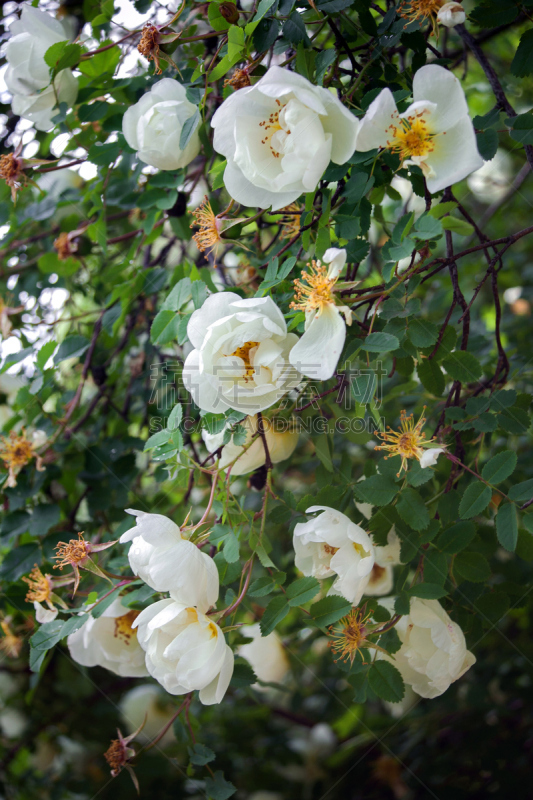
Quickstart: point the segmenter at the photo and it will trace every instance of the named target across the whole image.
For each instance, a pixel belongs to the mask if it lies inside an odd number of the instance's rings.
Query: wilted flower
[[[163,78],[156,83],[137,103],[127,109],[124,115],[122,127],[124,136],[130,147],[137,151],[137,155],[140,160],[162,170],[175,170],[186,166],[198,155],[200,144],[197,126],[184,149],[179,146],[183,127],[187,121],[197,113],[197,107],[186,98],[186,90],[178,81],[168,78]]]
[[[18,157],[22,149],[22,143],[21,141],[13,153],[5,154],[0,157],[0,178],[5,181],[11,190],[11,196],[14,203],[16,203],[17,191],[25,186],[27,181],[24,172],[24,160]]]
[[[131,570],[156,591],[169,592],[174,600],[196,607],[204,613],[217,602],[219,593],[219,577],[217,568],[213,559],[194,544],[183,537],[178,526],[171,520],[163,515],[146,513],[128,508],[126,512],[136,516],[136,526],[125,532],[120,539],[121,543],[132,542],[128,556]]]
[[[138,781],[130,762],[136,756],[136,751],[128,746],[131,741],[135,739],[141,730],[143,726],[142,724],[138,729],[127,737],[123,737],[120,729],[117,729],[118,739],[112,740],[109,749],[103,754],[111,769],[111,776],[116,777],[124,767],[129,773],[131,777],[138,794],[140,794],[140,789]]]
[[[36,563],[33,568],[28,577],[23,577],[22,580],[28,584],[28,591],[25,598],[26,602],[33,602],[37,622],[42,624],[52,621],[58,614],[57,604],[66,610],[67,604],[53,591],[57,587],[67,585],[73,582],[74,578],[59,579],[55,579],[48,574],[43,574]],[[41,604],[46,603],[47,609]]]
[[[5,436],[0,437],[0,457],[8,469],[9,473],[6,485],[14,488],[17,484],[16,477],[22,468],[34,458],[36,459],[36,470],[43,471],[42,457],[38,455],[36,451],[45,443],[48,438],[44,432],[39,430],[33,432],[30,440],[23,429],[19,435],[13,429],[6,438]]]
[[[195,403],[204,411],[219,413],[231,408],[250,414],[269,408],[298,383],[301,377],[289,363],[289,352],[298,339],[294,333],[288,333],[284,316],[270,297],[243,299],[231,291],[209,295],[201,307],[193,312],[187,327],[188,337],[194,348],[185,361],[183,379],[185,386],[192,395]]]
[[[158,29],[155,25],[148,23],[143,28],[142,35],[137,48],[140,53],[150,61],[154,60],[155,68],[155,74],[159,75],[162,71],[160,67],[159,56],[159,50],[160,34]]]
[[[193,221],[191,228],[197,227],[200,229],[192,237],[199,251],[216,255],[221,246],[224,242],[243,247],[245,246],[238,241],[226,237],[222,237],[223,232],[234,226],[243,222],[247,221],[247,218],[230,218],[225,216],[233,204],[233,201],[228,209],[223,214],[215,215],[210,204],[206,195],[203,202],[196,209],[192,211]]]
[[[47,50],[54,44],[65,41],[69,38],[62,24],[51,16],[29,5],[23,5],[21,15],[10,27],[11,37],[5,47],[5,55],[8,65],[5,75],[5,82],[8,89],[12,94],[12,105],[13,113],[31,120],[38,130],[47,131],[53,127],[52,117],[57,113],[57,105],[64,102],[70,108],[75,101],[77,94],[77,81],[69,69],[62,70],[54,77],[54,86],[50,85],[50,71],[44,57]]]
[[[269,683],[281,683],[289,669],[289,662],[284,648],[279,637],[275,631],[266,636],[262,636],[259,623],[243,626],[239,632],[246,638],[251,638],[252,642],[238,646],[238,655],[247,660],[260,680]]]
[[[401,411],[400,428],[397,432],[388,426],[387,433],[376,431],[375,435],[387,444],[378,445],[375,450],[387,450],[390,454],[387,458],[399,455],[401,459],[401,465],[397,477],[404,470],[408,470],[408,459],[415,459],[419,461],[421,467],[425,468],[435,464],[439,454],[445,451],[446,447],[439,447],[434,439],[426,441],[425,434],[421,431],[426,421],[424,416],[425,406],[420,417],[415,425],[413,414],[407,415],[405,410]]]
[[[338,576],[327,594],[341,595],[354,605],[358,603],[365,592],[375,560],[374,547],[367,533],[345,515],[335,509],[324,506],[312,506],[305,512],[309,514],[318,511],[324,512],[304,523],[297,523],[294,530],[293,543],[295,551],[295,565],[304,575],[324,579],[334,575]]]
[[[303,207],[299,203],[295,202],[281,209],[279,213],[283,215],[280,222],[283,224],[280,235],[280,239],[290,240],[297,236],[300,232],[301,226],[301,215],[303,211]]]
[[[244,68],[244,69],[236,68],[231,78],[226,78],[224,82],[224,88],[228,86],[232,86],[236,90],[243,88],[249,87],[251,84],[248,68]]]
[[[88,616],[87,621],[77,630],[67,637],[67,643],[71,657],[79,664],[89,667],[100,666],[116,674],[126,677],[142,677],[148,674],[145,664],[144,652],[139,645],[137,633],[134,626],[139,613],[122,605],[120,599],[115,599],[100,617]]]
[[[226,189],[232,198],[245,205],[277,210],[295,201],[302,193],[314,191],[330,160],[337,164],[344,164],[354,152],[357,120],[335,95],[294,72],[274,66],[254,85],[239,90],[227,98],[213,116],[212,125],[215,130],[213,143],[215,150],[227,158],[224,180]]]
[[[61,262],[74,255],[78,249],[78,245],[76,241],[77,237],[79,236],[81,231],[77,230],[75,231],[67,232],[63,232],[54,240],[53,245],[58,254],[58,258]]]
[[[306,376],[320,380],[328,380],[334,373],[344,345],[346,334],[346,324],[351,325],[353,312],[346,306],[336,304],[334,292],[335,285],[346,262],[346,249],[330,248],[325,252],[322,261],[313,261],[308,266],[310,272],[303,272],[301,278],[294,281],[295,291],[295,301],[291,303],[291,307],[305,312],[305,333],[291,350],[290,361],[293,366]]]
[[[336,624],[328,628],[331,639],[328,645],[332,652],[336,656],[335,661],[349,661],[351,666],[362,649],[375,649],[384,652],[382,648],[367,638],[381,625],[368,622],[373,612],[367,612],[363,609],[353,608],[348,615],[339,620]]]
[[[474,664],[476,660],[473,654],[467,650],[464,634],[459,626],[453,622],[437,600],[427,600],[411,597],[409,615],[401,617],[395,627],[402,644],[401,648],[392,657],[387,654],[378,653],[378,658],[385,658],[393,663],[402,675],[404,682],[412,687],[415,692],[426,699],[440,696]],[[388,609],[392,610],[394,599],[388,598],[379,602]]]
[[[246,429],[246,439],[242,445],[238,445],[231,441],[223,446],[225,431],[215,434],[209,434],[204,428],[201,435],[209,452],[215,452],[222,447],[218,464],[220,469],[225,469],[234,462],[231,468],[231,474],[237,476],[249,473],[264,465],[266,461],[266,454],[262,439],[258,434],[258,426],[257,415],[246,417],[240,424]],[[278,431],[275,423],[263,417],[263,427],[270,458],[273,464],[286,460],[294,451],[298,443],[299,435],[297,430],[289,423],[287,429]]]
[[[233,672],[234,660],[232,651],[226,643],[222,630],[212,619],[193,608],[166,598],[145,608],[133,624],[138,627],[138,641],[146,653],[146,665],[150,673],[170,694],[179,695],[198,690],[200,702],[206,705],[220,703],[225,695]]]
[[[400,115],[390,89],[384,89],[370,105],[359,127],[355,149],[363,152],[377,148],[387,149],[398,155],[403,166],[414,164],[420,167],[425,176],[429,192],[435,193],[461,180],[481,166],[483,162],[477,148],[475,133],[468,111],[465,95],[460,83],[453,73],[438,65],[426,65],[416,72],[413,81],[413,104]]]
[[[79,568],[85,569],[99,576],[107,579],[107,576],[98,567],[90,557],[91,553],[102,551],[116,544],[116,541],[108,542],[100,544],[94,544],[85,540],[82,532],[78,532],[78,540],[72,539],[67,543],[63,542],[59,542],[55,548],[58,551],[55,557],[58,563],[53,567],[61,570],[66,566],[70,566],[74,574],[74,584],[73,597],[75,594],[79,585],[80,577]]]
[[[5,616],[0,621],[0,628],[3,634],[0,640],[0,650],[6,654],[10,658],[17,658],[21,651],[23,644],[23,638],[15,633],[11,628],[12,618],[11,616]]]

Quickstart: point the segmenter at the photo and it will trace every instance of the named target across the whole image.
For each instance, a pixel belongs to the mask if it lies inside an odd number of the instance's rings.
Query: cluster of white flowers
[[[219,594],[219,578],[215,562],[194,544],[183,537],[179,527],[165,516],[130,510],[136,517],[137,525],[122,535],[121,542],[131,542],[128,557],[132,571],[155,591],[168,593],[169,597],[151,604],[141,612],[127,610],[118,599],[99,617],[90,617],[80,629],[67,638],[72,659],[86,666],[102,666],[119,674],[134,677],[150,674],[171,694],[178,695],[198,690],[200,701],[207,705],[222,702],[233,672],[234,657],[221,629],[207,613],[217,602]]]

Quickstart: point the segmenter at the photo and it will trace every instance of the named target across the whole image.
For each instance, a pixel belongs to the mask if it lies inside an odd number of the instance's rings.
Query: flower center
[[[378,583],[381,579],[386,571],[386,569],[376,564],[374,564],[371,574],[370,579],[370,583]]]
[[[323,548],[326,554],[333,556],[338,550],[340,548],[334,547],[328,544],[323,544]]]
[[[429,133],[422,111],[406,118],[398,119],[398,124],[391,124],[389,130],[392,136],[391,140],[386,141],[388,148],[394,153],[398,154],[402,162],[409,158],[426,156],[433,151],[435,146],[434,142],[435,134]]]
[[[332,640],[328,645],[333,653],[337,655],[336,661],[350,661],[352,665],[357,653],[364,642],[366,632],[365,623],[369,615],[364,618],[357,609],[353,609],[346,617],[342,618],[336,626],[333,626],[328,629]]]
[[[337,278],[328,278],[328,267],[322,264],[318,261],[313,260],[308,266],[310,272],[303,272],[301,278],[294,281],[295,295],[295,301],[291,302],[290,307],[298,310],[302,310],[308,312],[315,310],[322,311],[326,305],[334,304],[333,289]]]
[[[412,21],[427,19],[433,19],[437,15],[440,8],[443,4],[445,0],[410,0],[410,2],[402,2],[398,8],[398,14],[405,19]]]
[[[136,632],[131,626],[139,614],[139,611],[132,610],[126,614],[116,618],[115,619],[114,637],[122,640],[124,644],[129,646],[131,639],[136,636]]]
[[[278,109],[270,114],[268,118],[259,123],[259,127],[263,129],[264,137],[261,139],[261,143],[268,146],[275,158],[280,158],[280,153],[272,145],[272,138],[278,131],[283,131],[288,135],[290,134],[290,130],[285,130],[279,120],[279,116],[284,107],[278,99],[275,100],[276,104],[278,105]]]
[[[49,600],[51,592],[51,584],[49,578],[42,573],[36,564],[28,576],[21,579],[28,584],[28,591],[25,599],[29,602],[37,601],[38,602],[44,602]]]
[[[251,361],[250,351],[259,346],[260,342],[250,341],[239,347],[234,352],[229,355],[243,359],[245,366],[244,375],[244,379],[246,383],[253,379],[255,372],[255,368]]]
[[[215,624],[211,622],[208,626],[208,629],[211,633],[211,638],[217,637],[217,628]]]
[[[58,562],[55,566],[61,570],[65,566],[82,562],[89,555],[89,544],[85,540],[81,531],[77,540],[72,539],[67,543],[59,542],[55,549],[59,552],[55,557]]]
[[[210,204],[206,195],[202,204],[195,209],[192,213],[194,221],[191,227],[196,226],[200,229],[192,237],[200,251],[202,252],[215,250],[222,240],[220,234],[221,222],[214,213]]]
[[[425,421],[424,413],[425,407],[419,419],[415,424],[412,413],[408,417],[404,409],[401,413],[400,424],[400,430],[396,431],[388,427],[387,432],[376,432],[376,434],[385,444],[380,445],[375,449],[389,451],[389,455],[384,458],[393,457],[397,455],[401,456],[402,460],[399,475],[403,469],[407,470],[407,460],[415,458],[419,461],[425,449],[433,439],[427,442],[425,435],[422,431]]]
[[[24,434],[18,435],[13,431],[9,434],[9,438],[3,437],[0,452],[0,457],[10,469],[24,466],[32,459],[34,455],[32,443],[28,440]]]

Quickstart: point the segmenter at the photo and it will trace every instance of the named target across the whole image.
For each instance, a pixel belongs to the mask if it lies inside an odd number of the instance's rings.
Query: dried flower
[[[380,624],[371,623],[367,622],[372,615],[371,611],[366,613],[366,604],[360,609],[355,607],[335,625],[328,628],[329,634],[332,640],[327,644],[337,657],[334,661],[349,661],[352,666],[359,651],[363,649],[375,649],[387,654],[388,652],[370,640],[366,637],[380,628]]]
[[[283,226],[280,234],[280,238],[289,240],[300,234],[301,222],[301,216],[303,209],[301,205],[295,202],[281,209],[279,213],[283,215],[280,222]]]
[[[405,0],[398,7],[398,15],[410,22],[418,21],[422,23],[427,20],[431,24],[432,34],[438,37],[437,17],[439,10],[446,0]]]
[[[377,437],[387,444],[376,446],[375,450],[387,450],[390,454],[384,458],[390,458],[398,455],[402,458],[400,469],[397,474],[398,477],[403,470],[407,471],[409,458],[418,460],[423,468],[433,464],[440,453],[444,452],[445,448],[436,444],[436,439],[427,440],[422,430],[426,420],[424,416],[425,405],[421,415],[415,425],[413,414],[407,415],[405,410],[401,410],[400,428],[397,432],[388,426],[387,432],[375,432]],[[427,453],[428,450],[434,450],[432,454]]]
[[[68,543],[60,542],[56,545],[57,554],[55,558],[58,563],[53,567],[61,570],[66,566],[70,566],[74,574],[74,586],[73,597],[75,594],[79,585],[80,577],[79,568],[85,569],[95,574],[108,580],[107,576],[98,567],[90,557],[91,553],[100,551],[108,548],[115,544],[117,541],[108,542],[101,544],[94,544],[85,540],[82,532],[78,532],[78,540],[72,538]]]
[[[136,756],[136,751],[132,748],[128,747],[129,743],[138,735],[144,725],[144,721],[139,728],[133,733],[123,738],[121,731],[117,728],[118,739],[112,740],[108,750],[103,754],[111,769],[111,775],[114,777],[118,776],[123,768],[127,769],[131,777],[138,794],[140,794],[140,789],[138,781],[130,762]]]
[[[13,307],[8,306],[0,296],[0,333],[4,339],[7,339],[10,335],[12,328],[10,317],[23,311],[24,309],[24,305]]]
[[[43,574],[36,563],[33,568],[28,577],[23,577],[22,580],[28,584],[28,591],[25,598],[26,602],[33,602],[36,613],[36,619],[41,624],[53,620],[57,615],[58,611],[55,604],[57,604],[66,609],[67,605],[59,596],[54,593],[54,588],[66,585],[73,582],[74,578],[55,579],[48,574]],[[43,607],[42,603],[46,604],[47,608]]]
[[[57,252],[59,260],[63,261],[73,255],[77,250],[77,245],[74,240],[73,233],[77,234],[79,232],[62,232],[53,243],[53,245]]]
[[[5,154],[0,157],[0,178],[4,180],[11,190],[12,201],[16,204],[17,191],[25,187],[27,180],[24,174],[24,164],[23,160],[17,157],[21,147],[21,143],[13,153]]]
[[[23,639],[12,631],[11,627],[12,617],[7,616],[0,621],[0,628],[2,631],[3,635],[0,641],[0,650],[6,654],[10,658],[16,658],[19,656],[23,643]]]
[[[160,33],[157,27],[150,23],[148,23],[143,27],[141,40],[138,45],[138,51],[150,61],[154,61],[155,67],[155,74],[161,75],[162,71],[160,67],[159,54]]]
[[[0,456],[8,470],[9,474],[6,486],[13,487],[17,485],[16,477],[22,468],[34,458],[36,459],[36,469],[43,472],[42,457],[35,452],[46,442],[47,436],[43,431],[34,431],[32,435],[32,440],[28,438],[23,428],[19,435],[13,429],[6,438],[5,436],[0,437]]]
[[[247,87],[251,85],[248,68],[245,67],[244,69],[237,68],[234,72],[231,78],[226,78],[224,82],[224,88],[228,86],[232,86],[236,90]]]
[[[191,212],[194,220],[190,227],[198,227],[199,231],[192,237],[201,252],[206,252],[210,255],[214,252],[215,258],[223,241],[248,249],[241,242],[224,237],[222,235],[224,231],[237,224],[250,221],[246,218],[227,218],[226,216],[233,206],[233,200],[223,213],[215,216],[210,203],[206,194],[203,203]]]

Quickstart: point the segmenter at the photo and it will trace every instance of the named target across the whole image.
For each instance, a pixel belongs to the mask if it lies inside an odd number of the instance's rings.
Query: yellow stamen
[[[200,251],[202,252],[215,250],[222,241],[220,234],[220,229],[221,225],[220,221],[213,211],[206,195],[203,203],[195,209],[192,213],[194,221],[190,227],[198,226],[199,231],[192,237]]]
[[[331,555],[333,556],[339,549],[328,544],[323,544],[323,548],[326,554]]]
[[[58,552],[55,558],[58,562],[54,567],[63,570],[63,567],[75,564],[76,565],[83,561],[89,554],[89,543],[84,539],[83,532],[78,532],[78,540],[72,539],[67,543],[63,542],[59,542],[55,548]]]
[[[384,458],[390,458],[398,455],[402,458],[400,469],[397,476],[401,474],[402,470],[408,470],[408,459],[415,459],[419,461],[425,451],[435,439],[426,440],[426,435],[421,431],[426,421],[424,415],[425,405],[421,415],[415,425],[413,414],[407,415],[405,410],[401,410],[400,423],[400,428],[397,432],[388,426],[387,432],[376,432],[376,436],[386,443],[375,448],[377,450],[387,450],[391,454]]]
[[[331,626],[328,630],[333,640],[327,644],[335,655],[339,656],[333,660],[349,661],[352,666],[357,654],[364,645],[368,646],[365,640],[367,630],[365,624],[369,617],[370,613],[364,617],[358,609],[352,609],[349,614],[340,620],[336,626]]]
[[[432,30],[432,35],[437,35],[437,16],[440,8],[447,0],[408,0],[402,2],[398,8],[398,15],[410,22],[415,21],[422,21],[426,20],[430,22]]]
[[[49,602],[52,589],[50,577],[44,575],[36,564],[28,576],[21,579],[28,584],[28,591],[25,598],[26,602]]]
[[[428,131],[427,124],[423,116],[423,111],[406,118],[398,118],[397,124],[391,124],[389,130],[391,134],[391,138],[387,143],[387,147],[394,153],[398,154],[402,163],[406,160],[413,157],[424,157],[434,150],[436,134],[433,134]]]
[[[260,342],[250,341],[239,347],[232,353],[229,355],[239,357],[244,361],[245,366],[244,379],[246,383],[253,379],[255,372],[255,368],[251,362],[250,351],[254,348],[258,347]]]
[[[294,280],[295,296],[295,301],[291,302],[290,307],[299,310],[307,312],[316,310],[320,313],[327,305],[334,303],[333,288],[338,278],[328,278],[328,265],[322,265],[320,261],[313,260],[310,264],[306,264],[309,268],[309,272],[303,272],[300,279]]]
[[[124,644],[129,646],[131,639],[136,636],[136,630],[132,628],[133,623],[139,614],[139,611],[133,610],[115,619],[114,637],[122,640]]]
[[[279,213],[284,214],[281,221],[283,224],[280,235],[280,239],[292,239],[300,233],[301,224],[300,224],[303,208],[297,203],[293,203],[279,211]]]
[[[263,132],[265,133],[265,137],[261,139],[261,143],[268,146],[272,154],[276,159],[280,157],[280,153],[274,149],[271,143],[272,137],[279,131],[284,130],[279,122],[279,115],[284,107],[278,99],[275,100],[276,104],[278,105],[278,109],[270,114],[268,118],[259,123],[259,127],[263,128]],[[290,135],[290,130],[286,130],[286,134]]]

